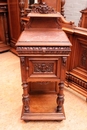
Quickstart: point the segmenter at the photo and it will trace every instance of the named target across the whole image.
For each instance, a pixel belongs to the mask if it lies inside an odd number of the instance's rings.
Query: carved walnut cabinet
[[[25,29],[21,34],[16,45],[17,51],[20,58],[21,70],[22,81],[23,91],[23,100],[22,98],[23,104],[23,108],[21,118],[24,120],[61,120],[65,119],[65,115],[63,106],[64,100],[63,87],[64,89],[65,74],[67,57],[68,57],[71,50],[70,48],[71,44],[66,35],[64,32],[65,31],[62,31],[60,22],[62,18],[60,14],[58,13],[41,14],[39,13],[29,13],[28,17],[30,18],[29,22],[27,24]],[[55,94],[57,95],[56,102],[56,111],[54,112],[42,112],[44,113],[38,112],[33,113],[31,110],[30,101],[30,83],[34,83],[33,82],[37,83],[38,82],[44,83],[49,82],[55,82],[56,84],[56,92]]]

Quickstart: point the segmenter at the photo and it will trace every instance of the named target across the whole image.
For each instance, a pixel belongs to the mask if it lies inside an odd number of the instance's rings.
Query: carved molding
[[[70,82],[77,85],[78,86],[84,90],[86,90],[87,92],[87,82],[83,80],[78,78],[78,77],[75,76],[70,74],[66,74],[66,79],[68,82],[69,83]]]
[[[35,54],[69,54],[70,50],[71,51],[70,47],[65,46],[67,47],[63,46],[65,47],[58,46],[60,47],[30,47],[24,46],[26,47],[17,47],[17,51],[19,54],[22,53]]]

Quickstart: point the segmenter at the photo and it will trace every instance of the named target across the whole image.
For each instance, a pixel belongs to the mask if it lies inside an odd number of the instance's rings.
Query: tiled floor
[[[6,52],[1,54],[0,55],[0,130],[87,130],[87,102],[85,101],[85,97],[68,88],[66,88],[64,89],[65,99],[64,107],[65,107],[66,120],[60,121],[62,122],[54,121],[33,121],[25,122],[20,119],[21,114],[22,104],[21,98],[22,92],[21,82],[20,69],[19,59],[17,56],[10,52]]]

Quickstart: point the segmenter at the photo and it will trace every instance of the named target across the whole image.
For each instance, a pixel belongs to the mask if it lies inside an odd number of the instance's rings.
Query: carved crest
[[[45,14],[52,13],[56,13],[56,10],[55,12],[53,8],[48,6],[45,2],[43,2],[40,4],[32,6],[32,8],[31,12]]]

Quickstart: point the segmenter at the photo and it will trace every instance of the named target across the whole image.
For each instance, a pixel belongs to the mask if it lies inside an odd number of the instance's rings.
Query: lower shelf
[[[57,101],[57,95],[55,94],[41,94],[37,95],[39,94],[35,94],[33,95],[29,95],[29,100],[30,98],[29,103],[30,111],[29,113],[25,113],[24,108],[23,106],[22,110],[21,119],[26,121],[33,120],[58,120],[60,121],[65,119],[64,105],[62,108],[62,111],[60,112],[56,112],[57,106],[56,99]]]

